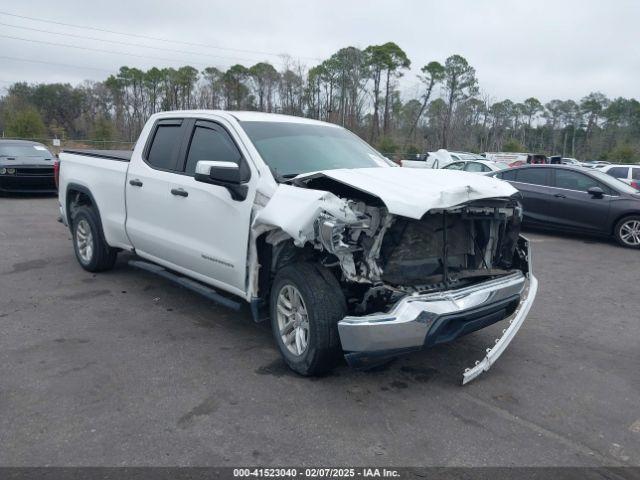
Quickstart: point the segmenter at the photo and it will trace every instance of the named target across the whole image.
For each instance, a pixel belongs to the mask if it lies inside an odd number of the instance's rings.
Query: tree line
[[[418,77],[420,90],[416,98],[408,98],[399,90],[399,79],[408,72],[411,62],[405,52],[393,42],[361,48],[344,47],[320,63],[310,68],[285,57],[279,70],[267,61],[248,66],[237,64],[223,70],[212,66],[201,70],[192,67],[139,69],[125,66],[101,82],[85,82],[79,85],[15,82],[0,100],[0,127],[5,137],[37,138],[42,136],[109,141],[134,141],[150,115],[159,111],[182,109],[208,109],[253,110],[309,117],[346,126],[386,154],[411,155],[441,148],[478,152],[491,151],[528,151],[587,159],[606,159],[616,161],[640,161],[640,103],[634,99],[619,98],[611,99],[596,91],[580,99],[555,99],[544,104],[533,96],[519,103],[508,99],[495,102],[481,91],[475,69],[461,55],[452,55],[441,62],[434,60],[421,67]]]

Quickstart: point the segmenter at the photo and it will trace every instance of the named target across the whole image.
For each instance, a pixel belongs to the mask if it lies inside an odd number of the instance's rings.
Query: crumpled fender
[[[314,241],[314,221],[325,211],[340,220],[349,223],[357,221],[356,215],[349,207],[346,202],[330,192],[296,187],[285,184],[281,184],[267,203],[265,207],[256,214],[252,226],[254,230],[266,231],[272,229],[278,228],[285,232],[292,237],[295,245],[301,247],[308,241]]]

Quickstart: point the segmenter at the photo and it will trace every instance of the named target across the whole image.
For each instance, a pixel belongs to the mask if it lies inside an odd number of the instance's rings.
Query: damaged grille
[[[520,228],[520,213],[518,205],[504,204],[497,206],[469,206],[456,210],[425,215],[421,220],[398,218],[385,237],[381,248],[380,259],[383,281],[395,286],[428,287],[447,286],[465,279],[500,275],[507,273],[513,266],[513,256]]]
[[[316,236],[319,240],[318,248],[336,257],[341,268],[345,280],[365,284],[381,285],[407,293],[438,290],[485,277],[499,276],[510,272],[514,268],[513,257],[520,228],[521,210],[517,202],[510,200],[492,200],[477,204],[473,203],[452,209],[429,213],[419,220],[389,214],[385,209],[366,205],[362,202],[351,202],[350,207],[357,220],[350,223],[340,222],[328,216],[321,216],[316,224]]]
[[[443,280],[442,276],[444,272],[445,221],[446,223],[447,267],[455,272],[469,267],[468,258],[475,254],[474,243],[469,231],[469,226],[458,216],[437,214],[430,215],[419,221],[404,219],[397,220],[386,236],[381,249],[383,281],[395,285],[415,285],[421,283],[436,283]]]

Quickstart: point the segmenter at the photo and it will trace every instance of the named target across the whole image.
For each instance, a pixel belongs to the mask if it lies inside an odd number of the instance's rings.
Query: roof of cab
[[[243,122],[276,122],[287,123],[312,124],[336,127],[340,126],[333,124],[312,119],[295,116],[261,112],[251,111],[210,110],[182,110],[180,111],[168,111],[157,114],[160,118],[173,116],[183,114],[218,115],[227,118],[233,118],[238,121]]]

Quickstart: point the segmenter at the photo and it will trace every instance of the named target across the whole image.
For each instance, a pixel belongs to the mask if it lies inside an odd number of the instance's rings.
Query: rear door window
[[[634,167],[632,170],[632,179],[636,180],[640,180],[640,167]]]
[[[530,168],[525,168],[517,170],[516,181],[522,183],[544,186],[550,186],[549,173],[549,168],[533,167]]]
[[[495,176],[503,180],[510,181],[515,181],[516,177],[517,171],[513,170],[509,170],[500,173]]]
[[[182,138],[182,120],[161,120],[157,125],[155,131],[146,159],[148,164],[154,168],[162,170],[177,171],[177,160]]]
[[[489,171],[489,168],[488,168],[481,164],[477,162],[468,162],[466,166],[465,167],[465,171],[472,172],[482,172]]]
[[[465,164],[464,162],[455,162],[443,167],[443,168],[451,170],[461,170],[464,168]]]

